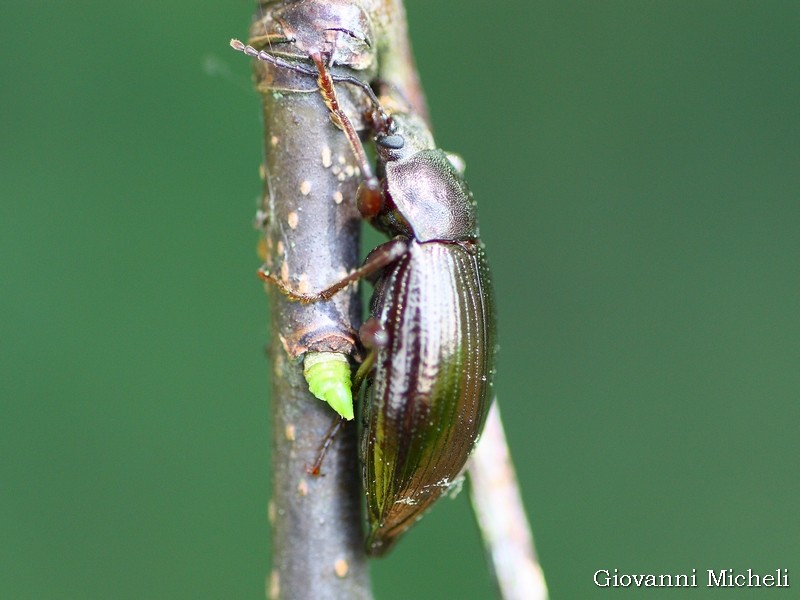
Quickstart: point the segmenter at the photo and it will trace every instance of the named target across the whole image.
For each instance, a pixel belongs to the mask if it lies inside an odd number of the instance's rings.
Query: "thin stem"
[[[471,501],[498,587],[504,600],[547,600],[548,592],[543,572],[538,560],[530,527],[524,509],[515,472],[503,427],[497,402],[495,402],[490,412],[480,441],[470,461],[469,470]]]

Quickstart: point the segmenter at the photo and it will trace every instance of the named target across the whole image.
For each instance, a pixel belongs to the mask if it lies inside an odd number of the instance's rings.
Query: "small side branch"
[[[531,531],[523,505],[514,468],[506,440],[498,406],[496,401],[491,410],[481,439],[471,459],[469,471],[471,501],[491,565],[503,600],[547,600],[548,592],[542,569],[538,561]]]

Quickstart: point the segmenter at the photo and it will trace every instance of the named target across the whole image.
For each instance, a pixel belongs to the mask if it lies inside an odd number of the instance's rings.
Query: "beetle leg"
[[[352,391],[354,396],[358,394],[360,387],[367,375],[373,367],[378,350],[384,347],[388,344],[388,338],[386,332],[376,317],[371,317],[363,324],[359,330],[359,338],[361,342],[369,351],[363,362],[359,367],[353,379]]]
[[[364,360],[357,370],[353,378],[352,390],[354,397],[360,392],[360,388],[365,378],[372,368],[374,364],[377,352],[374,348],[369,350]]]
[[[310,56],[318,71],[317,83],[325,103],[332,115],[334,122],[342,128],[348,140],[368,186],[377,189],[378,183],[374,176],[371,166],[358,134],[351,122],[340,106],[336,93],[333,78],[320,53],[314,52]]]
[[[332,444],[339,431],[346,421],[337,415],[334,421],[327,432],[319,449],[314,462],[311,467],[306,467],[306,472],[313,476],[319,476],[321,473],[321,467],[328,450]]]
[[[397,260],[407,252],[408,246],[406,241],[398,238],[385,243],[374,249],[368,256],[364,264],[347,276],[319,292],[308,294],[301,293],[294,290],[286,283],[277,277],[264,267],[258,270],[258,275],[263,281],[275,284],[279,290],[293,300],[305,303],[311,303],[323,300],[327,300],[351,283],[367,277]]]

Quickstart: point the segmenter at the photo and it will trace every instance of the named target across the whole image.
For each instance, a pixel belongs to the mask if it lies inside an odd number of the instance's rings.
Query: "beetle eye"
[[[400,149],[404,146],[405,142],[403,136],[396,134],[392,134],[394,135],[389,135],[376,138],[376,143],[382,147],[388,149],[392,150],[396,150]]]

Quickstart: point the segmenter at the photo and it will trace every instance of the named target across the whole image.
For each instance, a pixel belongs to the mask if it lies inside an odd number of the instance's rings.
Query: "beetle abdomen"
[[[387,269],[377,284],[371,310],[387,333],[388,344],[380,349],[367,387],[362,435],[362,449],[370,531],[367,541],[367,551],[376,555],[385,553],[395,541],[447,489],[462,470],[480,432],[489,406],[495,343],[495,313],[490,279],[482,249],[476,244],[470,251],[456,243],[410,242],[408,253]]]

